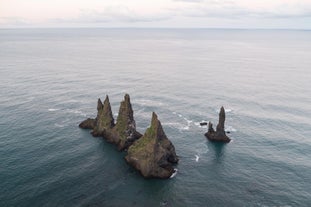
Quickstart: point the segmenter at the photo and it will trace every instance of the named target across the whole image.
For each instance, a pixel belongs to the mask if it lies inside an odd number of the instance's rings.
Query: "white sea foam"
[[[144,106],[162,106],[165,104],[159,101],[152,100],[146,99],[139,99],[135,102],[138,104]]]
[[[226,126],[225,129],[225,131],[234,132],[238,131],[237,130],[231,126]]]
[[[65,126],[64,125],[55,123],[54,125],[57,127],[61,128]]]
[[[51,109],[48,109],[48,111],[52,112],[57,111],[60,109],[49,108]]]
[[[200,157],[197,155],[195,155],[195,161],[198,162]]]
[[[166,201],[161,201],[160,204],[160,206],[167,206],[168,202]]]
[[[162,125],[166,126],[170,126],[178,128],[182,126],[180,123],[176,122],[163,122]]]
[[[164,126],[169,126],[173,128],[177,128],[177,129],[182,131],[183,130],[189,130],[190,126],[188,125],[186,125],[186,126],[181,123],[177,122],[165,122],[161,124]]]
[[[225,112],[228,113],[232,112],[234,110],[229,108],[226,109],[225,107]],[[218,109],[214,110],[218,113],[220,112],[220,109]]]
[[[199,156],[208,152],[208,147],[205,145],[201,145],[203,144],[199,143],[194,146],[196,154],[197,155]]]
[[[193,121],[188,119],[184,117],[184,120],[189,124],[193,122]]]
[[[188,120],[188,119],[184,117],[183,119],[187,122],[187,125],[182,128],[181,130],[189,130],[192,122],[194,122],[192,120]]]
[[[176,112],[172,112],[172,114],[176,115],[180,118],[184,119],[187,123],[186,125],[180,124],[182,123],[177,123],[175,124],[178,129],[181,130],[189,130],[192,122],[194,121],[188,119],[181,114],[180,114]]]
[[[175,177],[177,175],[178,169],[176,168],[174,168],[174,173],[169,177],[171,178]]]
[[[78,114],[83,116],[86,117],[87,115],[81,111],[72,109],[68,109],[67,112],[75,114]]]

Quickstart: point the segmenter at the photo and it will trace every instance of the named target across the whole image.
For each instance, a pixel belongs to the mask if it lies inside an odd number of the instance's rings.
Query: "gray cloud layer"
[[[46,24],[52,23],[53,24],[81,24],[95,24],[114,25],[114,23],[119,23],[131,25],[139,23],[145,23],[145,25],[151,25],[155,22],[158,26],[161,23],[171,22],[177,19],[181,19],[194,22],[198,22],[204,19],[209,19],[221,21],[229,21],[234,20],[247,21],[250,19],[260,20],[265,19],[285,19],[296,19],[311,18],[311,3],[281,4],[277,7],[263,10],[259,8],[242,6],[237,1],[231,0],[172,0],[173,3],[162,9],[155,10],[151,13],[146,12],[125,6],[107,6],[101,9],[81,9],[79,15],[75,18],[68,19],[58,18],[49,19]],[[0,20],[0,25],[28,25],[31,21],[23,18],[13,17],[2,17]],[[183,25],[182,20],[178,24]]]
[[[245,18],[243,17],[252,18],[290,18],[311,17],[311,4],[307,5],[299,4],[284,4],[279,7],[270,10],[256,9],[251,9],[242,7],[232,0],[226,0],[222,1],[216,0],[174,0],[175,3],[180,1],[185,2],[194,3],[196,4],[185,5],[181,7],[175,7],[167,8],[152,14],[141,14],[125,6],[121,6],[107,7],[100,11],[94,10],[81,10],[81,14],[77,20],[82,21],[109,22],[113,21],[130,22],[147,22],[162,21],[174,18],[175,17],[188,17],[193,18],[197,17],[204,18]]]
[[[171,17],[169,16],[171,15],[162,13],[158,14],[141,14],[134,11],[125,6],[116,6],[112,7],[107,7],[103,10],[102,11],[90,10],[82,10],[78,19],[81,20],[93,21],[104,22],[116,21],[127,22],[149,22],[166,20],[167,19]]]

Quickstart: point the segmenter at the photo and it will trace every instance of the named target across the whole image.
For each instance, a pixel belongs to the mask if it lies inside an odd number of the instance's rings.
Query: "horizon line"
[[[0,30],[13,29],[169,29],[173,30],[176,29],[176,30],[181,29],[207,30],[287,30],[306,31],[311,31],[311,28],[264,28],[257,27],[259,28],[255,28],[231,27],[233,28],[227,27],[111,27],[91,26],[48,26],[46,27],[0,27]]]

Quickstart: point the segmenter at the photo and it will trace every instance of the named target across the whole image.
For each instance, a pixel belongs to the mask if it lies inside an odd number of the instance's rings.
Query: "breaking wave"
[[[174,172],[170,177],[171,178],[173,178],[177,175],[178,169],[176,168],[175,167]]]

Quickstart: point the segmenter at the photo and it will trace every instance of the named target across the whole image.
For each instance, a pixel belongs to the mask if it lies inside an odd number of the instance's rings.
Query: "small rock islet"
[[[223,142],[227,143],[231,141],[231,140],[226,134],[224,125],[225,123],[225,111],[224,107],[221,107],[219,114],[219,121],[215,131],[211,122],[209,122],[208,127],[208,131],[209,132],[205,133],[206,138],[210,140],[211,141],[219,142]]]
[[[97,115],[95,119],[89,118],[83,121],[79,125],[79,127],[85,129],[92,129],[91,134],[96,137],[102,137],[109,142],[115,144],[120,151],[127,151],[127,154],[125,158],[127,162],[141,173],[144,178],[169,178],[175,171],[173,166],[179,161],[175,151],[175,148],[171,142],[166,136],[156,114],[152,112],[152,119],[150,127],[146,131],[144,135],[143,135],[136,130],[136,123],[134,119],[133,111],[129,95],[125,93],[124,100],[121,102],[116,124],[114,120],[108,95],[107,95],[103,104],[99,98],[97,105]]]

